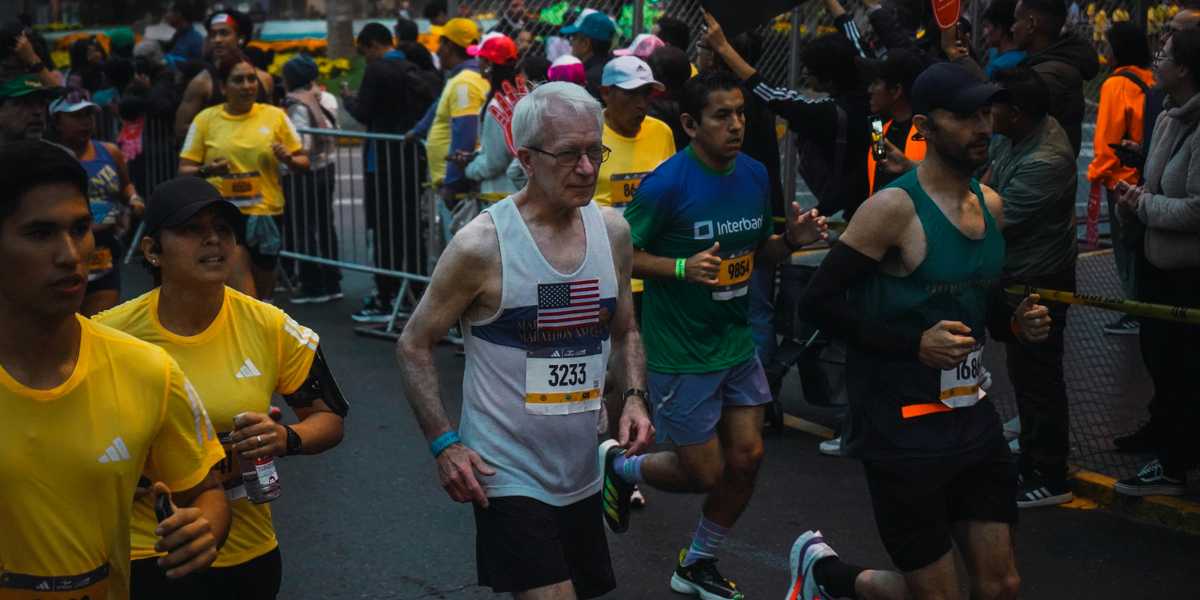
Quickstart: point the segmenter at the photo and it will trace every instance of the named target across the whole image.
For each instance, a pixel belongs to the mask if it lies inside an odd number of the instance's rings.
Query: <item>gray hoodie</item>
[[[1169,96],[1156,122],[1145,168],[1145,193],[1141,196],[1136,215],[1147,228],[1144,246],[1146,256],[1150,263],[1161,269],[1174,269],[1200,267],[1200,136],[1197,125],[1200,120],[1200,94],[1196,94],[1182,106],[1174,106]]]

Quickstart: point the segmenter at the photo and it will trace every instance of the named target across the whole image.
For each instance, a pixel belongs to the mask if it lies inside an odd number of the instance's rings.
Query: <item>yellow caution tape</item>
[[[1044,300],[1068,304],[1090,306],[1137,316],[1193,324],[1200,324],[1200,309],[1155,304],[1123,299],[1040,288],[1029,286],[1013,285],[1005,288],[1006,293],[1021,296],[1037,294]]]

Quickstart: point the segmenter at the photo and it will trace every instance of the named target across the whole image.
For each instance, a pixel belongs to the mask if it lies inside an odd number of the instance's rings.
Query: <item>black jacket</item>
[[[396,55],[374,60],[367,65],[358,94],[344,98],[345,108],[353,117],[373,132],[402,134],[410,130],[422,117],[430,104],[434,101],[437,90],[432,88],[413,63]]]
[[[1099,73],[1099,63],[1095,49],[1088,43],[1072,34],[1068,34],[1041,52],[1027,56],[1021,65],[1030,67],[1040,75],[1050,92],[1050,105],[1049,114],[1055,118],[1066,132],[1077,158],[1081,149],[1082,130],[1085,108],[1082,85]]]

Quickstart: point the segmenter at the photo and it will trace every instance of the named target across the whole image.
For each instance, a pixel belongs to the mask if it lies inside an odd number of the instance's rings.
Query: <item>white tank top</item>
[[[601,405],[610,349],[610,322],[616,308],[617,282],[611,247],[603,217],[594,202],[580,208],[586,235],[586,256],[573,273],[560,273],[543,257],[511,196],[487,209],[496,227],[502,263],[502,301],[497,314],[485,320],[463,323],[466,360],[460,433],[464,443],[477,452],[497,473],[481,479],[489,497],[525,496],[559,507],[574,503],[598,492],[601,479],[597,457],[597,412]]]

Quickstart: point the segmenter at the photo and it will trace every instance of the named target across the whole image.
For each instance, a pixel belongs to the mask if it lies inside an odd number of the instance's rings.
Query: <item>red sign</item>
[[[961,0],[931,0],[933,10],[937,24],[942,29],[947,29],[955,25],[959,19],[961,8]]]

